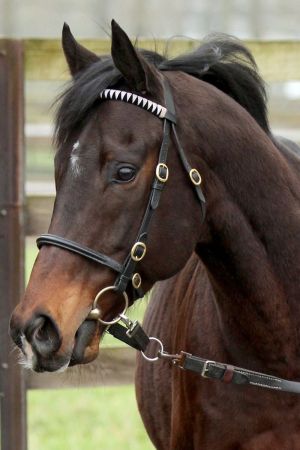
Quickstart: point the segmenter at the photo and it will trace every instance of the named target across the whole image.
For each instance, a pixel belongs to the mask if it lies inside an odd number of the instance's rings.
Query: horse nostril
[[[57,326],[52,318],[45,315],[41,315],[36,317],[29,323],[24,331],[27,341],[32,345],[33,349],[41,355],[41,356],[46,357],[56,352],[59,348],[61,344],[61,337]]]

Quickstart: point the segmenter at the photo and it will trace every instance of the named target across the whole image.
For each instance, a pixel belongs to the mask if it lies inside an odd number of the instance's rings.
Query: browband
[[[104,100],[115,100],[124,102],[132,104],[137,106],[151,113],[161,119],[167,119],[173,123],[176,123],[176,119],[174,114],[165,107],[144,97],[126,91],[113,89],[104,89],[100,94],[100,98]]]

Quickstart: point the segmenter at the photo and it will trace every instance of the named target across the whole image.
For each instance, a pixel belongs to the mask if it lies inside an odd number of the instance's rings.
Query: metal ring
[[[156,176],[158,179],[160,181],[164,183],[168,180],[169,174],[169,170],[167,165],[163,163],[158,163],[156,167]],[[165,176],[161,176],[160,173],[160,169],[162,168],[166,170],[166,172]]]
[[[101,323],[105,325],[111,325],[117,323],[121,318],[120,316],[125,314],[127,310],[129,305],[129,301],[127,293],[124,291],[125,292],[120,292],[123,296],[125,300],[125,307],[123,311],[114,319],[111,321],[105,321],[98,316],[97,320]],[[93,308],[91,312],[90,311],[91,316],[93,315],[93,311],[97,309],[100,314],[100,309],[98,306],[98,302],[101,296],[108,291],[112,290],[117,291],[116,286],[109,286],[105,288],[104,288],[98,292],[94,300],[93,304]]]
[[[146,253],[146,248],[147,250],[146,244],[140,241],[137,241],[133,246],[131,250],[131,258],[135,261],[137,262],[143,259]],[[138,247],[142,247],[143,252],[142,252],[141,256],[137,256],[136,257],[135,252]]]
[[[160,346],[160,349],[157,354],[158,355],[164,352],[164,348],[162,343],[158,338],[154,337],[149,337],[149,341],[150,340],[156,341]],[[142,356],[148,361],[153,362],[157,361],[159,358],[159,356],[157,356],[153,358],[147,357],[143,351],[141,351]]]
[[[137,289],[141,286],[142,280],[140,274],[136,272],[132,277],[132,284],[135,289]]]
[[[190,178],[193,184],[197,186],[201,184],[202,179],[200,174],[197,169],[193,168],[192,168],[189,173]],[[195,180],[193,177],[193,174],[195,174],[198,179]]]

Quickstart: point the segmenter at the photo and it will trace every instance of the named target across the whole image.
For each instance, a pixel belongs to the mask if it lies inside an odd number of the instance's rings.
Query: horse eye
[[[136,174],[136,169],[132,167],[126,166],[122,166],[124,167],[120,167],[117,172],[117,180],[123,182],[128,182],[134,179],[134,178]]]

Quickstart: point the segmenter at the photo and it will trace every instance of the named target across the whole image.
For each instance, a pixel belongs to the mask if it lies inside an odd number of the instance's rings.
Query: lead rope
[[[250,385],[258,387],[287,392],[300,394],[300,382],[291,381],[266,374],[215,361],[209,360],[199,357],[193,356],[192,354],[182,351],[178,354],[171,354],[164,350],[164,346],[160,339],[152,336],[148,336],[138,321],[133,321],[124,314],[121,314],[119,320],[125,325],[123,326],[118,323],[111,325],[106,331],[122,342],[141,352],[143,358],[149,362],[155,362],[161,359],[169,360],[175,366],[181,369],[198,373],[204,378],[213,379],[229,383],[240,385]],[[146,352],[150,342],[157,342],[158,349],[155,355],[151,357],[146,355]]]

